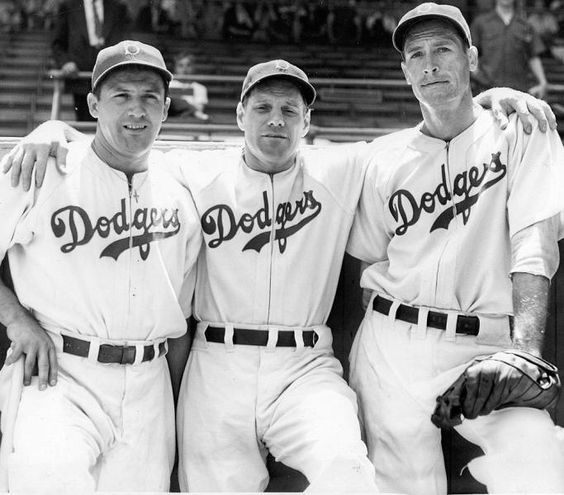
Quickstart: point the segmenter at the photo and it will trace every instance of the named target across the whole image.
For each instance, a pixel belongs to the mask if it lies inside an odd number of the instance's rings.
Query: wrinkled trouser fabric
[[[350,353],[351,370],[350,385],[358,394],[361,420],[363,424],[370,458],[375,466],[377,483],[382,492],[398,492],[412,495],[448,493],[442,452],[440,432],[430,421],[436,398],[460,375],[475,356],[497,352],[501,347],[477,344],[475,336],[457,335],[455,341],[446,340],[444,331],[428,327],[423,335],[417,332],[417,326],[389,318],[369,309],[358,331]],[[485,454],[469,463],[469,470],[475,478],[487,487],[489,492],[564,493],[564,453],[557,433],[558,429],[546,412],[528,408],[509,408],[472,420],[465,420],[456,429],[465,438],[481,447]]]

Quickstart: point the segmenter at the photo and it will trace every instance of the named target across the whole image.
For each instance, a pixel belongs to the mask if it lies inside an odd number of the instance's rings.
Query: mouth
[[[433,81],[427,82],[422,84],[423,87],[431,87],[437,85],[446,84],[449,82],[445,80],[439,80],[437,81]]]
[[[132,132],[141,131],[147,128],[147,125],[145,124],[125,124],[123,127],[127,130]]]
[[[262,137],[267,139],[280,140],[282,141],[287,139],[287,137],[283,135],[275,134],[266,134],[262,135]]]

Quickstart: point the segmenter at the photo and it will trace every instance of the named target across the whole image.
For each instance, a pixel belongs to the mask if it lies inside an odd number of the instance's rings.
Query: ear
[[[237,106],[236,112],[237,122],[239,129],[244,132],[244,119],[245,109],[242,103],[243,102],[239,102]]]
[[[92,117],[97,118],[98,116],[98,100],[96,96],[92,93],[90,91],[87,96],[87,102],[89,109],[89,111],[92,116]]]
[[[305,114],[304,117],[304,128],[302,134],[302,138],[306,136],[310,129],[311,119],[311,109],[308,109]]]
[[[163,122],[167,119],[168,115],[169,108],[171,103],[171,98],[169,97],[168,96],[165,100],[164,108],[163,109],[162,122]]]
[[[404,75],[406,81],[408,85],[411,85],[411,82],[409,78],[407,69],[406,65],[404,61],[402,61],[401,64],[402,71]]]
[[[478,66],[478,51],[476,47],[472,46],[467,50],[467,54],[469,63],[469,68],[470,72],[473,72],[477,70]]]

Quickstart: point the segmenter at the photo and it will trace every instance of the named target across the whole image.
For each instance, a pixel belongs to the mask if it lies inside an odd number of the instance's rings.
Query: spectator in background
[[[559,29],[558,21],[554,13],[550,11],[549,7],[550,1],[544,0],[535,0],[532,11],[528,18],[528,21],[541,39],[546,50],[539,55],[544,56],[552,56],[551,50],[554,44],[555,37],[558,35]]]
[[[41,16],[43,20],[43,28],[49,31],[53,29],[55,25],[55,21],[61,0],[44,0],[42,7]]]
[[[139,10],[135,22],[135,30],[143,33],[166,34],[174,34],[180,22],[175,19],[174,5],[167,0],[148,0]]]
[[[208,95],[207,88],[203,85],[197,82],[186,80],[185,76],[193,75],[194,71],[194,55],[184,51],[176,55],[174,61],[174,77],[169,86],[171,102],[168,115],[171,117],[193,117],[201,121],[205,121],[209,120],[209,116],[205,112],[205,107],[208,103]]]
[[[0,32],[9,33],[18,32],[22,26],[22,19],[21,10],[13,0],[2,0],[0,3]]]
[[[76,119],[80,121],[95,120],[90,114],[86,99],[88,93],[90,89],[90,80],[77,78],[77,73],[81,71],[91,71],[94,66],[98,52],[104,47],[113,45],[129,37],[130,19],[127,7],[118,0],[65,0],[61,4],[56,18],[52,42],[52,50],[57,69],[61,69],[66,78],[65,89],[73,94]]]
[[[256,7],[254,14],[254,25],[253,40],[258,41],[268,41],[272,43],[284,43],[290,41],[293,32],[294,16],[294,10],[292,6],[286,5],[278,5],[266,0],[260,0]]]
[[[231,3],[225,12],[223,26],[223,40],[250,40],[254,31],[254,24],[252,18],[243,2],[239,0],[236,0]]]
[[[306,0],[298,0],[294,20],[294,39],[296,42],[315,43],[327,42],[327,26],[328,8],[322,3],[317,3],[313,4]]]
[[[479,69],[474,74],[474,82],[478,90],[496,86],[508,86],[522,91],[526,91],[535,96],[541,98],[545,97],[547,86],[547,82],[542,63],[539,56],[544,50],[544,46],[539,36],[525,18],[517,14],[515,7],[515,0],[496,0],[495,10],[477,17],[471,27],[474,44],[479,49],[480,61]]]
[[[361,35],[360,20],[356,10],[356,0],[349,0],[344,5],[331,0],[329,4],[329,11],[327,19],[328,38],[331,43],[336,45],[351,44],[359,44]]]
[[[201,31],[199,34],[199,39],[204,39],[217,40],[221,39],[224,13],[223,1],[217,0],[206,0],[202,2],[202,8],[200,16],[200,25]]]
[[[397,22],[393,14],[384,1],[377,1],[369,4],[369,11],[365,18],[362,26],[363,30],[363,41],[367,43],[380,47],[392,47],[391,36]]]

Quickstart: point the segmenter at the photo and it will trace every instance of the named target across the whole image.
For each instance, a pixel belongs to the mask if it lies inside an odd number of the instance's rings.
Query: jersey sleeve
[[[392,235],[387,231],[385,221],[385,202],[378,184],[382,180],[378,176],[376,162],[371,162],[368,166],[348,242],[347,251],[350,255],[370,264],[387,259],[387,248]]]
[[[179,298],[180,304],[185,318],[189,318],[192,314],[192,306],[196,277],[197,261],[202,247],[203,239],[199,217],[190,189],[186,189],[186,192],[189,197],[188,216],[189,220],[186,250],[186,257],[184,265],[184,276]]]
[[[513,120],[509,134],[508,173],[508,196],[507,207],[510,236],[529,226],[558,214],[564,210],[564,149],[561,141],[556,131],[541,132],[536,125],[530,135],[525,134],[521,125],[516,118],[512,116]]]
[[[183,187],[188,188],[190,183],[189,176],[190,168],[196,167],[200,166],[202,152],[198,151],[179,149],[173,149],[164,154],[163,162],[166,169],[176,181],[180,183]]]
[[[30,218],[35,197],[38,193],[33,184],[28,192],[23,191],[20,185],[16,187],[12,187],[10,173],[0,175],[0,259],[3,259],[10,248],[16,244],[25,244],[31,239],[32,235],[31,228],[26,228],[30,223]],[[55,167],[54,160],[50,159],[53,163],[48,163],[48,170]]]

